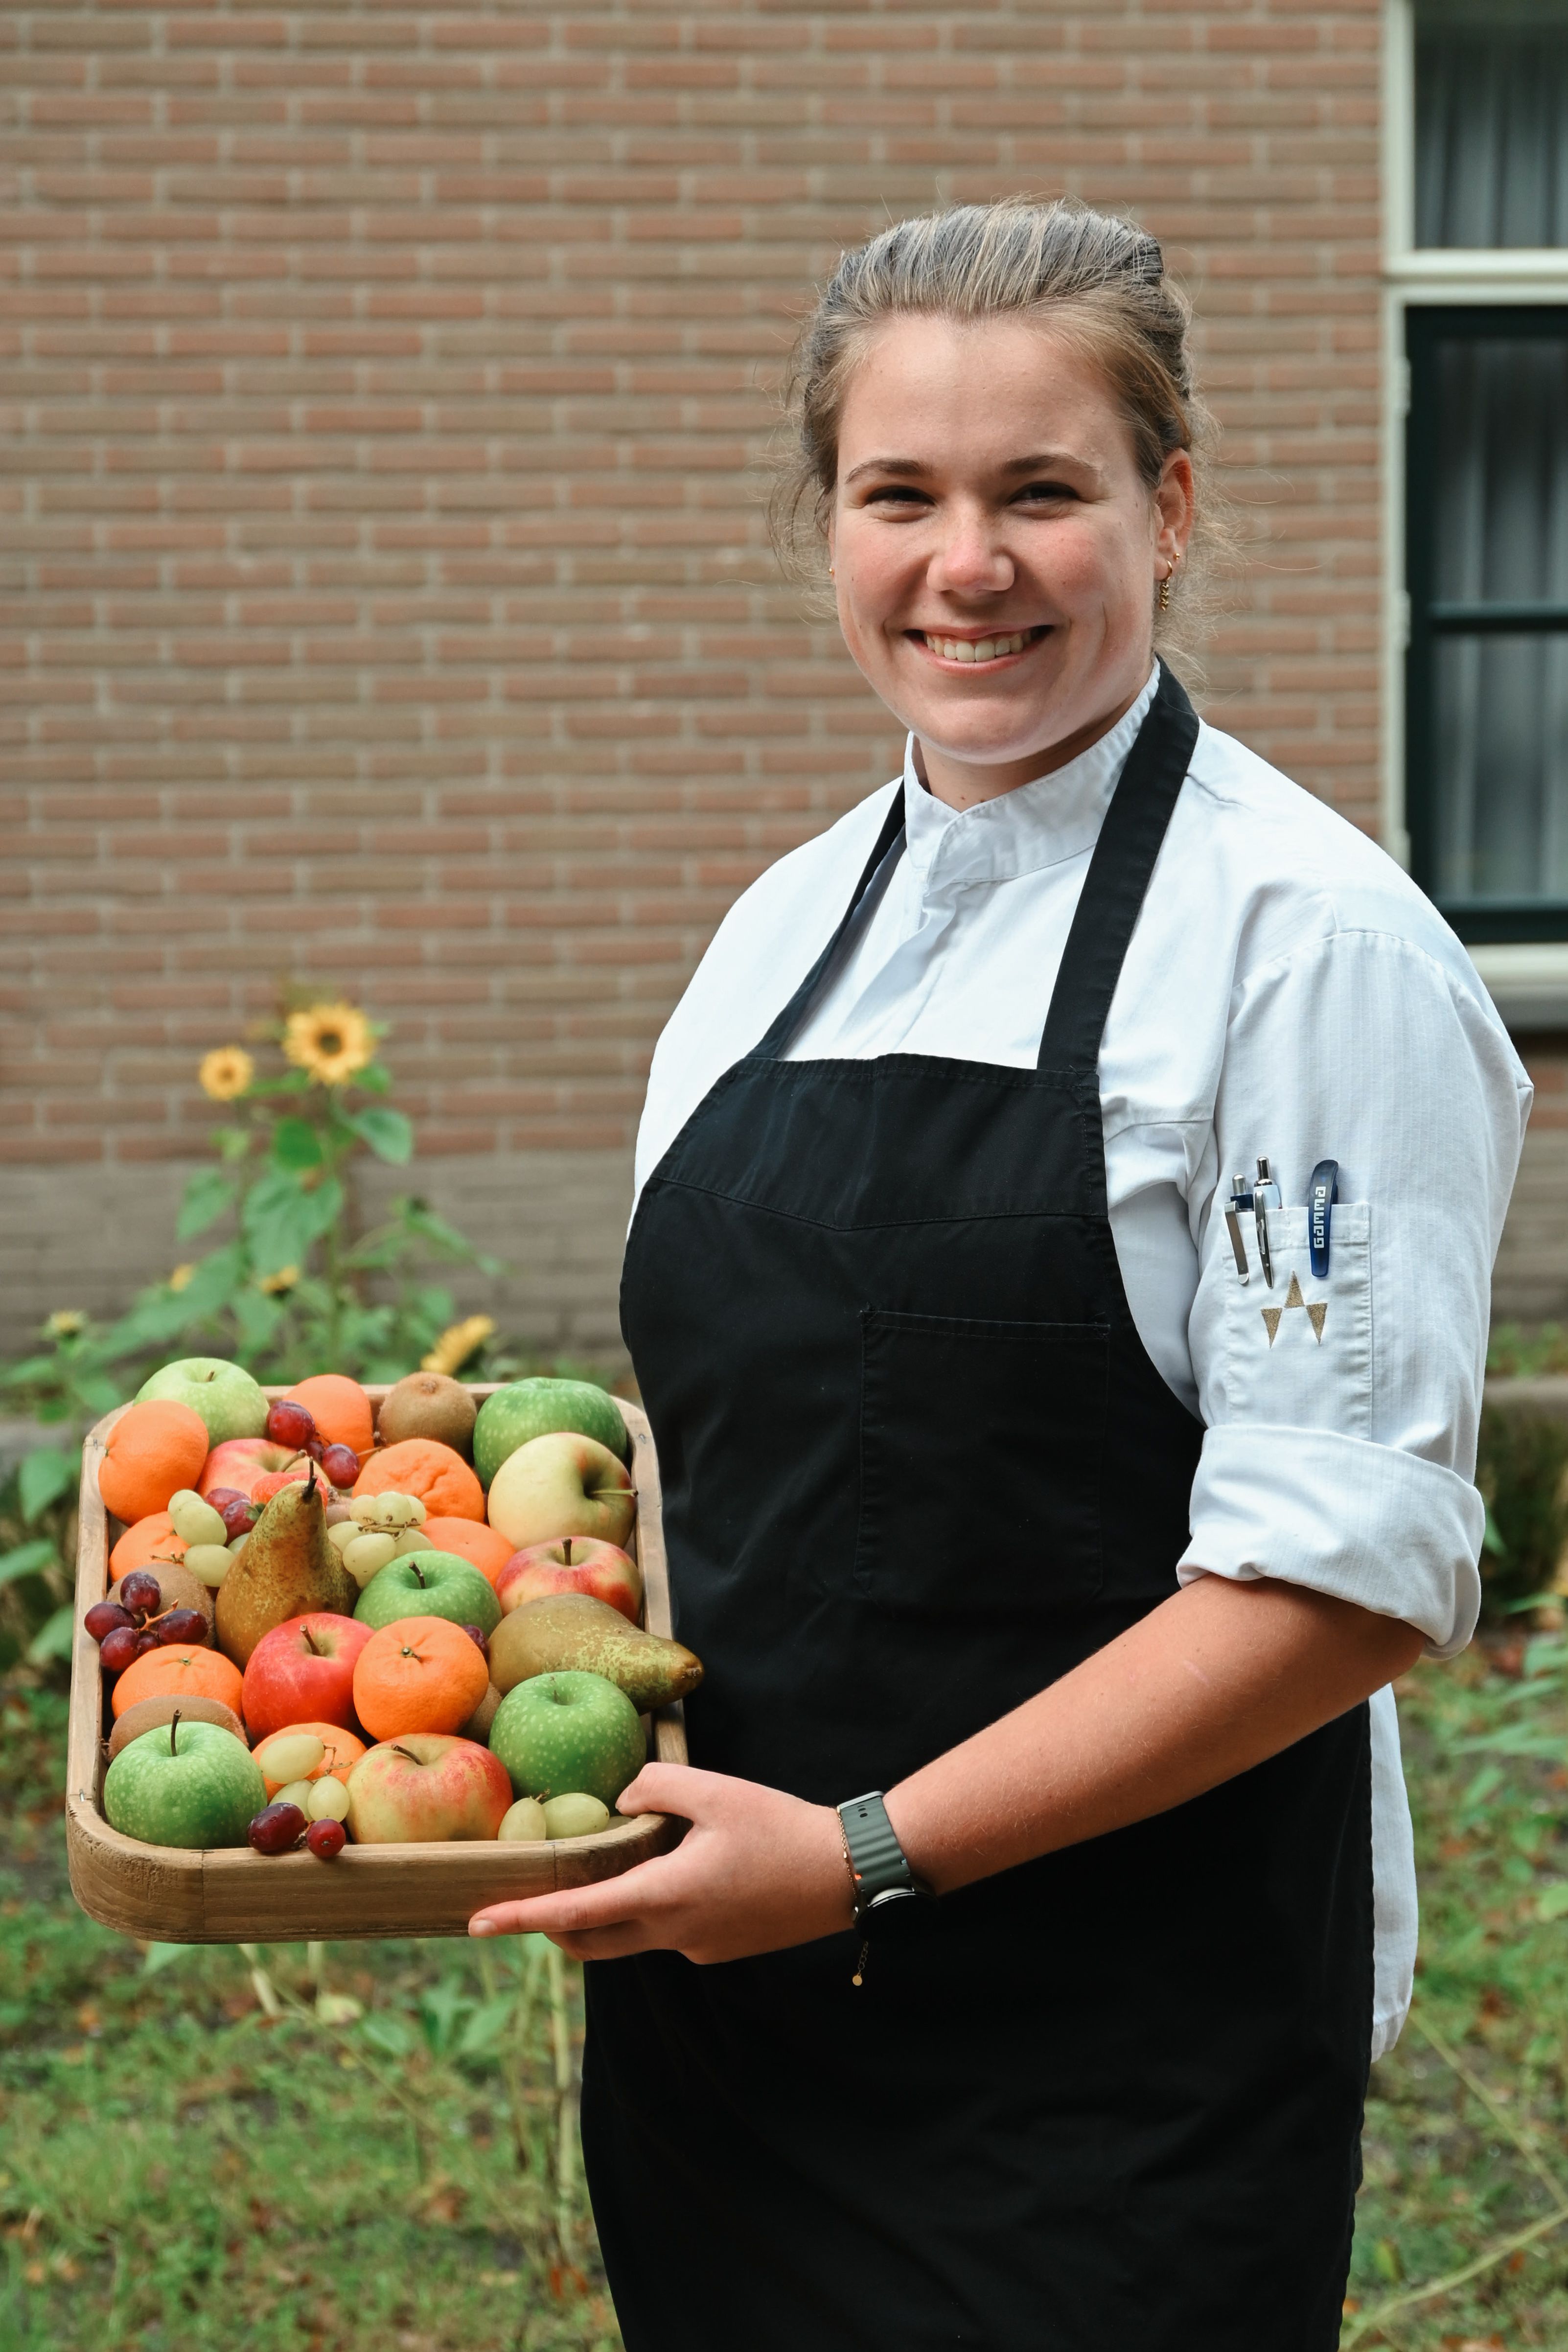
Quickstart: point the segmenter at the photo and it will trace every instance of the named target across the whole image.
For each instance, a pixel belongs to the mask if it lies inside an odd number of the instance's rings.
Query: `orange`
[[[412,1732],[454,1733],[469,1720],[489,1685],[489,1670],[484,1654],[468,1633],[444,1619],[416,1615],[397,1621],[374,1633],[356,1661],[353,1681],[354,1713],[374,1739],[382,1741]]]
[[[116,1580],[154,1559],[182,1561],[186,1547],[174,1532],[167,1511],[160,1511],[135,1520],[118,1539],[110,1555],[110,1580]]]
[[[111,1708],[116,1719],[134,1703],[150,1697],[192,1694],[220,1701],[240,1716],[243,1682],[238,1667],[220,1653],[213,1649],[171,1644],[144,1653],[121,1673],[112,1687]],[[477,1658],[480,1654],[469,1637],[466,1637]]]
[[[483,1524],[485,1517],[483,1490],[475,1473],[455,1450],[433,1439],[408,1439],[374,1453],[363,1466],[353,1490],[355,1496],[393,1492],[415,1496],[424,1502],[430,1516],[449,1517]]]
[[[302,1404],[312,1415],[324,1443],[344,1444],[363,1459],[371,1453],[374,1443],[372,1402],[360,1383],[346,1376],[328,1373],[309,1378],[285,1391],[286,1398]]]
[[[462,1517],[427,1517],[418,1533],[430,1541],[431,1548],[463,1557],[479,1568],[494,1587],[515,1548],[495,1529]]]
[[[99,1470],[99,1492],[108,1510],[129,1525],[149,1515],[163,1512],[176,1491],[194,1487],[206,1460],[209,1444],[205,1424],[192,1408],[170,1400],[151,1400],[132,1405],[111,1429]]]
[[[325,1752],[320,1766],[306,1777],[311,1780],[330,1774],[346,1782],[351,1767],[366,1752],[365,1744],[339,1726],[315,1721],[304,1721],[285,1727],[269,1737],[274,1739],[299,1733],[312,1733],[322,1741]],[[262,1769],[269,1801],[285,1783],[274,1780],[266,1771],[266,1752],[270,1740],[263,1740],[253,1752]]]

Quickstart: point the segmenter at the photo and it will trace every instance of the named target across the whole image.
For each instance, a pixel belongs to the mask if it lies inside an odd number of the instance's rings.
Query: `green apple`
[[[409,1616],[437,1616],[460,1626],[477,1625],[487,1637],[500,1622],[500,1605],[491,1584],[478,1568],[458,1555],[432,1549],[395,1557],[380,1569],[363,1591],[353,1614],[358,1621],[377,1630]]]
[[[152,1375],[138,1392],[137,1402],[155,1399],[179,1402],[196,1411],[208,1429],[210,1448],[231,1440],[263,1438],[269,1403],[262,1389],[244,1369],[226,1360],[199,1357],[169,1363]]]
[[[104,1780],[103,1809],[111,1826],[125,1835],[159,1846],[205,1848],[246,1845],[249,1823],[268,1801],[264,1776],[244,1742],[216,1724],[175,1717],[171,1724],[146,1731],[128,1743],[110,1765]]]
[[[630,1435],[615,1399],[595,1384],[572,1380],[535,1377],[500,1389],[480,1406],[472,1434],[473,1462],[483,1485],[488,1488],[502,1463],[523,1444],[539,1436],[562,1432],[589,1436],[612,1450],[623,1463],[630,1459]]]
[[[569,1793],[584,1792],[612,1808],[646,1762],[645,1738],[636,1708],[616,1685],[596,1674],[565,1671],[538,1675],[520,1684],[501,1702],[490,1727],[489,1747],[508,1770],[516,1794],[547,1800]]]

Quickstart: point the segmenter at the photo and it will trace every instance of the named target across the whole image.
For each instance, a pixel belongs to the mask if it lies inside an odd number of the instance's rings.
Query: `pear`
[[[557,1593],[523,1604],[505,1616],[489,1638],[490,1680],[503,1695],[535,1675],[573,1669],[595,1673],[617,1685],[639,1712],[651,1712],[689,1694],[702,1679],[702,1663],[686,1646],[633,1627],[618,1611],[585,1593]]]
[[[217,1644],[242,1670],[264,1633],[293,1617],[321,1610],[352,1618],[359,1595],[358,1584],[327,1538],[323,1497],[312,1469],[305,1486],[288,1486],[267,1502],[240,1554],[216,1591]]]

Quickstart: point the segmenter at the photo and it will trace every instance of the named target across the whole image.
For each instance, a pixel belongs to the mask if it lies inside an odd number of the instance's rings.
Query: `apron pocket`
[[[1007,1321],[890,1312],[861,1309],[860,1492],[854,1584],[860,1597],[891,1612],[978,1621],[1045,1615],[1097,1599],[1101,1586],[1100,1484],[1109,1381],[1110,1332],[1106,1324]]]

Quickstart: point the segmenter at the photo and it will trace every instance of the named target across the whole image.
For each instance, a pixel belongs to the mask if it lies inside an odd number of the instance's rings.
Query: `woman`
[[[986,2352],[1327,2352],[1339,2335],[1368,2059],[1398,2032],[1414,1960],[1414,1881],[1390,1680],[1471,1633],[1483,1512],[1471,1483],[1491,1264],[1528,1110],[1528,1084],[1463,951],[1407,878],[1351,826],[1194,715],[1152,645],[1201,526],[1186,313],[1149,237],[1080,208],[1009,204],[901,224],[843,260],[802,340],[796,388],[804,477],[824,525],[846,645],[910,737],[904,776],[762,877],[725,921],[654,1057],[622,1320],[659,1448],[679,1631],[708,1669],[689,1713],[692,1770],[649,1766],[621,1801],[691,1822],[680,1848],[604,1885],[480,1914],[474,1933],[540,1928],[590,1963],[583,2131],[602,2244],[629,2352],[986,2347]]]

